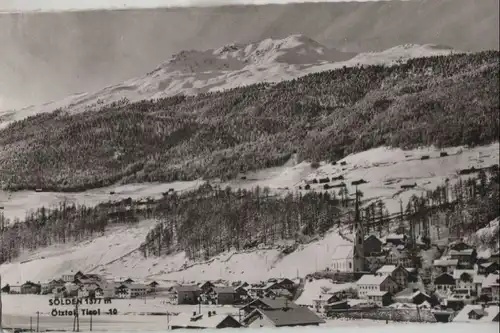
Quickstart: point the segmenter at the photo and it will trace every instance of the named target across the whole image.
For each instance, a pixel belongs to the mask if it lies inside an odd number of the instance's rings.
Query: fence
[[[328,317],[333,318],[361,319],[384,320],[403,322],[426,322],[433,323],[437,322],[433,313],[427,309],[405,309],[383,308],[379,308],[375,309],[349,310],[333,310],[328,312]]]

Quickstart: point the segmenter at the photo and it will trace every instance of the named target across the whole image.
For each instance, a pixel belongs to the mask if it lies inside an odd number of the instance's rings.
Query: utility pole
[[[39,311],[35,312],[37,313],[37,325],[36,332],[39,332],[39,318],[40,312]]]
[[[92,317],[93,319],[92,315],[92,311],[90,314],[90,331],[92,331]]]

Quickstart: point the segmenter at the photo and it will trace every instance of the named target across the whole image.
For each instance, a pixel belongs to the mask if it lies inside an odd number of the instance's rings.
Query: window
[[[349,269],[352,269],[352,262],[349,262]]]

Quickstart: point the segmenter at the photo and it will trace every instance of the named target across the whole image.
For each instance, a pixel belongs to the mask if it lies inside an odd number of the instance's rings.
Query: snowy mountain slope
[[[282,255],[279,249],[261,249],[244,252],[234,251],[217,256],[206,262],[191,262],[181,253],[159,258],[155,257],[144,258],[136,249],[143,242],[148,231],[155,224],[151,221],[146,221],[131,230],[124,227],[108,231],[103,236],[82,244],[58,246],[25,254],[13,263],[0,266],[0,272],[6,282],[15,283],[25,276],[29,276],[36,280],[43,280],[64,272],[84,268],[100,274],[118,276],[130,276],[141,279],[192,281],[202,279],[217,279],[257,281],[272,277],[305,275],[329,267],[336,246],[349,243],[336,232],[328,233],[324,238],[303,246],[288,255]],[[228,185],[234,188],[251,188],[255,186],[269,186],[275,194],[295,191],[307,181],[314,178],[343,175],[349,191],[353,193],[352,181],[362,178],[369,182],[358,187],[364,194],[364,203],[377,199],[384,200],[390,213],[399,212],[399,198],[405,203],[412,194],[419,194],[442,184],[447,177],[452,183],[459,180],[457,170],[473,167],[486,167],[499,162],[499,143],[491,145],[473,148],[458,147],[446,149],[449,156],[440,157],[440,150],[429,148],[406,151],[399,149],[378,148],[347,156],[344,160],[346,165],[323,164],[314,170],[308,162],[297,163],[293,159],[283,166],[246,174],[247,178],[219,184],[223,186]],[[161,195],[160,191],[175,187],[170,184],[158,184],[149,189],[147,184],[113,188],[120,195],[137,198],[143,195]],[[77,194],[32,193],[33,208],[37,208],[35,197],[39,195],[55,203],[66,195],[76,201],[81,200],[90,204],[91,191]],[[22,205],[29,209],[28,200],[22,198],[29,192],[13,193],[10,201],[3,202],[8,216],[20,214]],[[108,192],[112,188],[100,189],[93,202],[109,200]],[[177,189],[190,189],[204,182],[190,184],[176,183]],[[416,188],[402,191],[400,185],[417,183]],[[324,190],[318,185],[312,184],[313,190]],[[429,155],[429,160],[420,160],[422,155]]]
[[[53,111],[60,108],[72,112],[79,112],[100,107],[126,98],[131,101],[166,97],[182,93],[188,95],[218,91],[263,82],[278,82],[292,79],[312,73],[344,67],[351,67],[360,65],[381,64],[389,65],[399,61],[404,61],[411,58],[438,55],[445,55],[458,52],[445,46],[433,45],[417,45],[411,44],[394,47],[382,52],[364,53],[358,54],[342,52],[334,49],[330,49],[303,35],[292,35],[283,39],[268,39],[248,44],[229,44],[217,49],[202,51],[184,51],[177,54],[157,68],[144,76],[128,80],[122,83],[110,86],[96,92],[76,94],[61,101],[50,102],[40,106],[32,106],[19,110],[0,112],[0,128],[5,127],[8,123],[40,113]]]
[[[440,157],[441,150],[432,147],[412,150],[393,149],[382,147],[351,155],[342,160],[346,162],[345,166],[322,163],[318,169],[312,168],[310,163],[306,162],[297,163],[295,156],[282,166],[247,173],[238,179],[225,182],[214,180],[209,182],[214,185],[219,185],[223,188],[229,186],[235,189],[250,189],[257,186],[268,187],[275,193],[287,193],[291,191],[308,192],[304,189],[305,183],[316,178],[343,176],[349,193],[354,193],[354,187],[350,182],[363,179],[369,183],[358,185],[364,196],[363,201],[369,204],[372,200],[383,199],[390,214],[399,212],[400,198],[404,205],[413,194],[419,195],[444,183],[446,177],[453,183],[466,176],[458,176],[457,170],[473,167],[486,167],[499,163],[499,143],[472,148],[458,147],[444,149],[449,155],[445,157]],[[31,191],[7,192],[0,191],[0,206],[4,207],[4,215],[11,220],[15,218],[23,219],[27,211],[44,206],[51,207],[65,200],[89,206],[108,201],[129,198],[136,199],[148,197],[161,197],[162,193],[172,188],[180,192],[196,188],[206,182],[200,180],[192,182],[130,184],[126,185],[105,187],[78,193],[35,192]],[[312,190],[324,191],[323,184],[310,184]],[[414,189],[402,190],[400,185],[417,183]],[[424,155],[429,155],[430,159],[424,160],[419,159]],[[332,181],[329,185],[335,185],[340,181]],[[329,189],[328,191],[338,191],[338,189]],[[116,192],[112,196],[109,192]]]

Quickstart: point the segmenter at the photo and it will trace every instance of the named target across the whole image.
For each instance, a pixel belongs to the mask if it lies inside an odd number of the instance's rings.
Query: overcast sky
[[[321,1],[317,0],[0,0],[0,11],[31,11],[35,10],[52,11],[78,10],[91,9],[118,8],[140,8],[157,7],[180,6],[199,6],[239,4],[256,4],[279,3],[302,2],[329,2],[352,1],[378,1],[376,0],[325,0]]]

